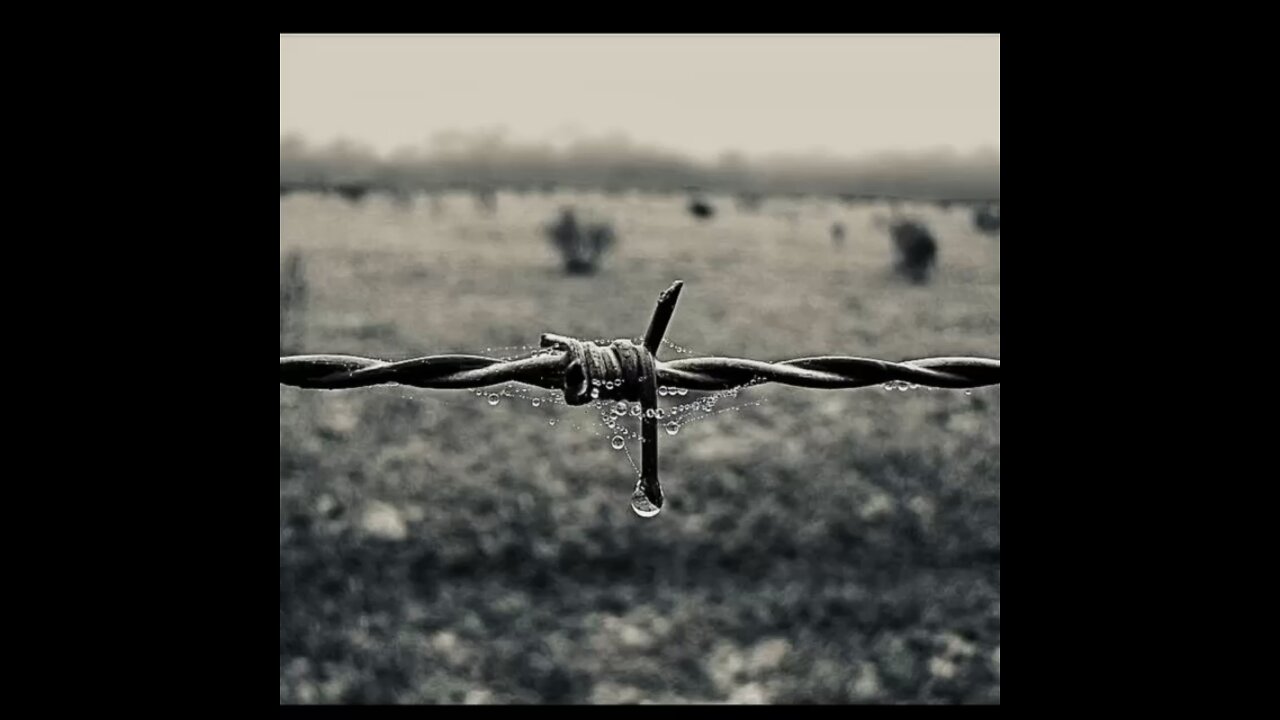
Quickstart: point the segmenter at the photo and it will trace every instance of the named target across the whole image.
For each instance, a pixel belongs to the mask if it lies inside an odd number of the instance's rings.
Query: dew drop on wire
[[[540,398],[534,397],[531,401],[532,407],[536,408],[540,407],[541,403],[542,402]]]
[[[615,435],[611,441],[611,445],[614,450],[620,450],[624,448],[625,442],[624,438],[620,435]]]
[[[650,502],[641,489],[637,488],[631,499],[631,507],[636,514],[643,518],[650,518],[658,515],[661,509]]]
[[[670,435],[675,435],[678,433],[680,425],[677,422],[673,421],[669,422],[665,425],[666,432]]]
[[[622,416],[626,414],[628,410],[628,404],[624,401],[617,401],[613,407],[613,411],[615,415]]]
[[[684,396],[688,394],[688,389],[684,388],[680,388],[676,389],[676,394],[680,396]]]
[[[660,386],[657,391],[659,396],[668,396],[668,388],[664,386]]]
[[[500,402],[500,396],[494,393],[488,395],[487,401],[490,406],[497,406]]]
[[[638,417],[640,416],[642,411],[640,403],[637,403],[631,406],[630,414],[633,416]]]

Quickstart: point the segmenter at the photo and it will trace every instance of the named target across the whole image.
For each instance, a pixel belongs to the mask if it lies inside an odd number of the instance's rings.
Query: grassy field
[[[640,519],[628,507],[636,470],[595,423],[595,411],[506,396],[495,406],[469,392],[384,387],[335,393],[280,388],[280,699],[282,703],[735,702],[1000,702],[1000,390],[819,391],[768,385],[720,399],[717,413],[659,438],[667,507],[656,519]],[[546,331],[593,339],[642,335],[658,293],[677,278],[687,282],[667,338],[692,353],[775,360],[834,353],[897,360],[944,355],[1000,356],[999,240],[974,232],[967,209],[913,208],[939,236],[939,264],[930,285],[913,286],[891,275],[891,243],[871,218],[885,209],[820,200],[768,200],[757,213],[740,212],[727,198],[716,198],[717,218],[700,223],[684,212],[684,196],[501,195],[491,216],[462,194],[400,208],[376,196],[357,207],[329,197],[297,195],[281,199],[281,252],[301,251],[309,284],[304,350],[398,358],[437,353],[521,354]],[[566,277],[541,229],[568,202],[614,221],[620,242],[594,277]],[[827,229],[838,219],[849,229],[843,248],[834,247]]]

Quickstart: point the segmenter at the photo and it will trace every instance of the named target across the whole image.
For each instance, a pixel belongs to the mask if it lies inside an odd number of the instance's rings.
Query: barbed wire
[[[660,297],[644,339],[639,342],[627,339],[589,342],[550,333],[541,336],[541,349],[528,357],[509,359],[457,354],[428,356],[400,361],[386,361],[359,356],[324,354],[281,357],[280,383],[298,388],[336,390],[391,384],[429,389],[475,389],[515,382],[563,392],[567,405],[582,405],[595,400],[638,400],[642,406],[642,472],[631,502],[636,512],[647,517],[657,514],[664,502],[657,472],[657,386],[680,390],[717,391],[773,383],[813,389],[852,389],[887,383],[905,383],[918,386],[953,389],[974,388],[1000,384],[1000,360],[975,357],[937,357],[899,362],[848,356],[827,356],[768,362],[742,358],[706,357],[660,362],[655,359],[684,283],[676,281]]]

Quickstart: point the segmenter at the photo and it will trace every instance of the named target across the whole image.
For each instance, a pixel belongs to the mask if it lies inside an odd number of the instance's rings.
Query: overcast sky
[[[343,136],[385,152],[404,145],[422,146],[439,131],[503,127],[513,140],[563,142],[581,135],[625,134],[633,140],[710,159],[729,149],[752,155],[819,150],[848,157],[883,150],[924,150],[947,146],[961,152],[1000,147],[1000,45],[998,36],[729,36],[421,35],[307,36],[280,37],[280,133],[299,132],[311,142],[326,143]]]

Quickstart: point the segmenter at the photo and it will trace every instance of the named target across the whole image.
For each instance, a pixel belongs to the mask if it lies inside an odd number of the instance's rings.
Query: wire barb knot
[[[564,351],[563,388],[566,404],[574,406],[585,405],[594,400],[616,400],[641,401],[643,387],[646,382],[656,383],[656,365],[652,353],[646,348],[627,339],[618,339],[609,344],[602,344],[554,334],[543,334],[540,346]]]

